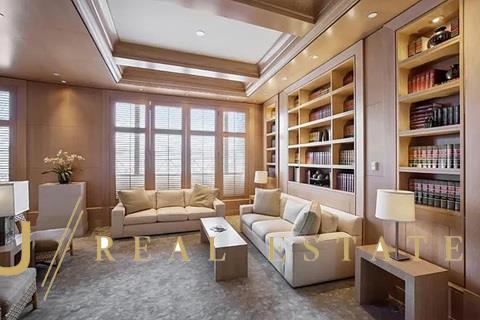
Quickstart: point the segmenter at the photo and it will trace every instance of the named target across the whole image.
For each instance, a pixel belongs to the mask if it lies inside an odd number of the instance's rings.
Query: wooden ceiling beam
[[[115,43],[113,55],[118,64],[126,66],[146,68],[154,69],[164,71],[177,72],[207,77],[218,78],[239,81],[250,82],[259,78],[258,65],[247,63],[224,59],[166,49],[124,42],[120,42]]]
[[[245,86],[242,82],[220,79],[209,78],[192,75],[153,70],[140,68],[126,67],[123,72],[122,78],[119,83],[153,87],[157,87],[195,92],[206,92],[216,94],[228,95],[232,96],[245,97]]]
[[[199,10],[232,19],[237,20],[251,24],[301,37],[311,30],[316,22],[318,16],[318,12],[327,0],[303,0],[299,1],[283,0],[173,0],[178,4],[191,9]],[[319,1],[322,6],[319,6]]]

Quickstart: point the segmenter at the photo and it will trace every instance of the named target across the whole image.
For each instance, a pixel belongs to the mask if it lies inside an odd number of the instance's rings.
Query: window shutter
[[[155,108],[155,184],[157,190],[174,189],[182,189],[182,110],[180,107],[162,106],[156,105]]]
[[[199,184],[206,185],[213,187],[215,186],[215,136],[209,135],[191,135],[191,185]]]
[[[9,91],[0,91],[0,118],[1,122],[0,129],[0,181],[9,181],[10,177],[10,128],[9,124],[11,111],[11,95]]]
[[[140,188],[145,186],[145,106],[136,104],[126,103],[117,103],[115,106],[115,158],[116,184],[116,191]]]
[[[224,112],[224,132],[229,133],[245,133],[246,131],[246,114],[243,112]]]
[[[216,111],[211,109],[199,109],[193,108],[195,109],[191,109],[191,114],[190,118],[191,126],[191,131],[195,131],[214,132],[215,130],[215,121]]]
[[[223,144],[224,156],[223,160],[224,164],[223,180],[224,196],[240,196],[245,194],[245,137],[224,137]]]

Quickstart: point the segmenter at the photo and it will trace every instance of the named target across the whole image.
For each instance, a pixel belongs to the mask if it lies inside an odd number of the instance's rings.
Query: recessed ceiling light
[[[378,16],[378,12],[370,12],[367,17],[370,19],[376,18]]]
[[[196,31],[196,35],[200,37],[202,37],[206,35],[206,32],[203,30],[200,29]]]
[[[60,74],[56,72],[55,73],[54,71],[53,76],[57,77],[61,75]]]
[[[1,11],[0,13],[0,18],[1,18],[5,17],[3,13]]]
[[[436,18],[432,19],[432,23],[435,23],[436,24],[440,22],[444,19],[444,16],[437,16],[439,17],[434,17]]]
[[[142,88],[140,88],[139,91],[144,91],[144,89]]]
[[[314,60],[319,58],[319,56],[318,55],[314,55],[310,57],[313,59],[314,59]]]
[[[288,80],[288,77],[285,76],[280,79],[284,81]]]
[[[61,83],[66,84],[68,82],[65,80],[61,80]]]

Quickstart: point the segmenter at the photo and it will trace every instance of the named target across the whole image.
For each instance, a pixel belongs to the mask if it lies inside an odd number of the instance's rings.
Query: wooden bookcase
[[[281,184],[287,187],[288,193],[310,199],[315,199],[326,205],[358,215],[363,217],[363,176],[364,172],[363,155],[363,54],[363,42],[359,42],[316,69],[285,90],[281,96],[282,142],[281,140],[282,168],[288,174],[282,174]]]
[[[397,185],[399,189],[416,191],[416,223],[406,225],[405,235],[424,235],[439,246],[445,242],[444,236],[464,236],[464,129],[463,64],[462,5],[460,0],[449,0],[417,19],[397,31],[397,156]],[[409,43],[420,37],[430,38],[436,28],[444,25],[450,28],[450,23],[458,18],[459,33],[448,40],[429,48],[418,49],[418,53],[409,52]],[[412,80],[414,75],[434,69],[447,70],[452,64],[458,64],[460,73],[458,78],[447,80],[440,70],[440,78],[428,84],[428,79]],[[431,254],[426,258],[451,270],[450,280],[462,285],[463,264],[446,262],[443,255]],[[457,118],[459,121],[450,121],[443,123],[443,107],[459,105],[457,117],[447,111],[447,118]],[[460,196],[459,203],[454,210],[455,203],[446,200],[444,190],[451,191],[456,184],[456,191]],[[446,145],[459,146],[458,158],[459,167],[449,165],[454,156]],[[417,160],[412,162],[415,150],[427,146],[434,146],[418,153]],[[442,117],[432,114],[432,109],[442,109]],[[407,251],[413,251],[413,244],[409,243],[405,244]],[[445,160],[447,154],[450,154],[449,161]]]
[[[279,128],[278,123],[278,96],[274,96],[274,97],[265,102],[263,106],[264,110],[264,144],[265,148],[264,153],[264,168],[268,173],[268,179],[267,188],[278,188],[278,182],[279,156],[277,151],[279,143],[278,138],[278,132]]]

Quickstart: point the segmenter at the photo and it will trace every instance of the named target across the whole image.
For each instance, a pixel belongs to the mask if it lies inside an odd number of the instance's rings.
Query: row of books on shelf
[[[309,142],[313,142],[328,141],[330,140],[331,132],[330,128],[325,128],[321,129],[315,129],[309,132]]]
[[[343,133],[344,138],[347,138],[354,137],[355,130],[354,121],[352,120],[348,120],[350,121],[347,121],[344,127]]]
[[[273,178],[276,177],[276,171],[275,167],[268,167],[267,170],[268,176]]]
[[[408,163],[409,167],[423,168],[460,169],[460,144],[441,144],[443,145],[415,146],[409,148],[409,159]]]
[[[313,121],[325,118],[331,116],[331,106],[330,104],[328,105],[313,109],[309,114],[309,121]]]
[[[331,162],[331,152],[329,151],[310,151],[306,153],[306,163],[308,164],[329,165]]]
[[[425,179],[415,179],[413,178],[409,180],[409,190],[414,192],[415,196],[415,201],[417,204],[446,209],[454,211],[460,211],[461,193],[460,183],[456,181],[429,180]]]
[[[336,177],[336,188],[343,191],[350,192],[354,192],[355,188],[355,181],[354,174],[352,173],[338,173]]]
[[[355,161],[355,153],[353,149],[351,150],[341,150],[340,152],[339,161],[340,165],[354,165]]]
[[[430,103],[432,104],[412,106],[410,110],[410,129],[413,130],[423,128],[435,127],[451,125],[460,124],[460,105],[452,105],[436,103]]]
[[[408,93],[413,93],[425,90],[431,88],[436,85],[441,83],[444,79],[444,71],[437,69],[430,69],[428,70],[410,74],[408,78]]]

